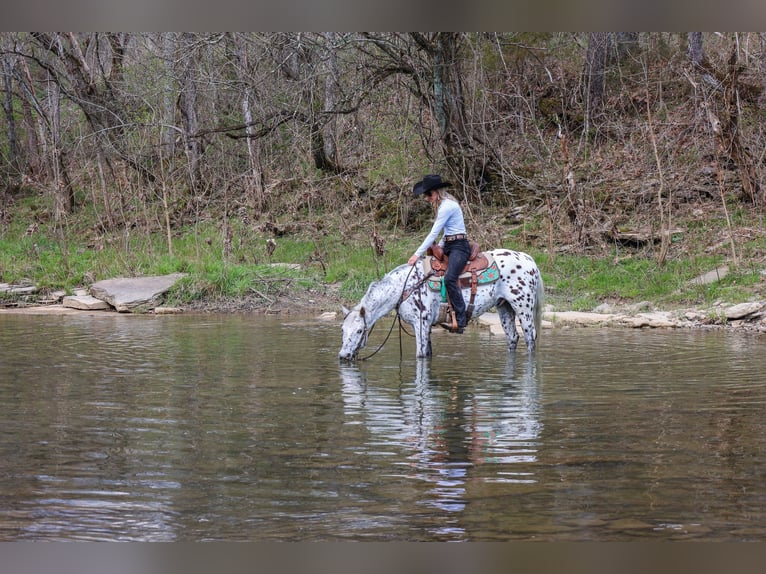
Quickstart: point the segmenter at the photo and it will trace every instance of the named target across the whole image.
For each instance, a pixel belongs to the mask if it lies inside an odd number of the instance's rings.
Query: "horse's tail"
[[[542,278],[538,268],[538,278],[536,288],[536,293],[533,312],[533,317],[535,329],[535,340],[539,339],[543,310],[544,286]]]

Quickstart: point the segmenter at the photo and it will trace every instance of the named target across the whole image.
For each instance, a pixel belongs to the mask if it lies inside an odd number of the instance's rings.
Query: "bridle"
[[[395,315],[388,333],[383,341],[376,350],[364,357],[357,359],[362,362],[369,359],[381,350],[388,340],[393,330],[394,325],[398,319],[400,336],[399,341],[400,345],[400,361],[403,355],[402,349],[401,334],[403,332],[409,336],[414,338],[414,334],[410,334],[404,327],[399,316],[399,306],[410,296],[421,288],[433,274],[433,270],[428,273],[410,289],[406,289],[406,285],[414,268],[414,264],[410,269],[403,283],[402,290],[395,308]],[[364,332],[363,343],[366,344],[369,336],[374,328],[375,324],[368,330],[366,316],[362,316],[364,323]]]

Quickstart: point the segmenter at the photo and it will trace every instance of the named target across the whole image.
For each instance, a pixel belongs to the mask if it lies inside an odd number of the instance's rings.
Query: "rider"
[[[443,230],[443,235],[438,244],[444,249],[444,254],[449,256],[448,267],[444,279],[448,296],[455,314],[456,328],[446,324],[441,325],[454,333],[462,333],[467,323],[465,302],[458,284],[458,278],[466,264],[471,253],[462,210],[457,200],[442,188],[450,187],[451,183],[442,180],[440,175],[429,174],[414,185],[413,192],[415,196],[424,195],[436,212],[435,220],[429,234],[408,261],[409,265],[414,265],[433,243]]]

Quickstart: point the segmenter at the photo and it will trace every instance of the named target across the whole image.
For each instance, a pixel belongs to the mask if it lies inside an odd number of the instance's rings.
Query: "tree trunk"
[[[201,149],[201,141],[198,136],[199,128],[199,123],[197,111],[197,92],[196,61],[192,47],[195,37],[190,33],[184,33],[182,37],[184,41],[182,47],[186,53],[183,61],[182,86],[179,100],[180,110],[183,119],[184,149],[188,159],[190,188],[196,190],[198,186]]]
[[[687,35],[687,55],[690,61],[695,67],[699,69],[703,67],[705,60],[703,46],[703,38],[701,32],[689,32]]]
[[[589,33],[589,38],[586,55],[585,77],[587,89],[586,110],[586,115],[589,125],[595,123],[603,111],[603,102],[605,90],[605,75],[607,64],[609,33],[603,32]]]
[[[759,100],[759,105],[763,106],[766,102],[766,32],[759,33],[761,53],[761,60],[760,64],[761,70],[761,81],[762,89],[761,94]]]
[[[246,136],[250,173],[250,184],[247,191],[252,207],[257,210],[262,209],[265,201],[265,184],[263,167],[261,161],[261,153],[260,144],[255,135],[255,127],[252,107],[254,102],[254,90],[251,80],[251,72],[247,45],[240,33],[234,33],[233,38],[235,51],[238,62],[236,67],[238,79],[242,87],[241,105]]]
[[[51,170],[54,177],[54,185],[53,189],[54,199],[54,219],[59,222],[74,209],[74,196],[64,159],[65,154],[61,144],[60,117],[60,91],[58,83],[48,80],[48,99],[51,140],[50,153]]]
[[[53,177],[47,171],[48,163],[46,150],[47,142],[44,111],[35,97],[33,84],[29,69],[25,60],[20,58],[19,63],[20,70],[17,76],[17,81],[24,95],[22,99],[22,110],[27,136],[27,162],[29,171],[33,178]]]
[[[26,170],[34,179],[44,174],[44,165],[40,155],[40,147],[38,137],[38,123],[34,116],[31,104],[27,98],[22,98],[21,103],[24,131],[26,135],[26,142],[24,155],[26,159]]]
[[[4,99],[4,108],[8,129],[8,154],[7,163],[10,167],[10,171],[16,174],[20,172],[19,146],[14,112],[13,107],[13,64],[10,54],[2,57],[5,98]]]
[[[162,62],[164,74],[161,117],[162,121],[161,134],[162,152],[163,158],[173,158],[175,155],[175,142],[177,134],[174,128],[175,122],[175,92],[173,66],[176,48],[175,33],[171,32],[166,32],[161,35],[161,44]]]
[[[738,62],[738,48],[734,45],[728,64],[728,70],[724,84],[724,116],[721,126],[719,142],[722,152],[730,157],[737,166],[740,176],[742,187],[741,199],[752,204],[760,203],[762,199],[759,181],[753,159],[747,147],[743,144],[739,131],[739,105],[737,92],[740,69]]]
[[[467,197],[478,201],[480,190],[499,173],[499,163],[493,150],[484,148],[476,135],[469,126],[465,104],[460,54],[462,46],[463,33],[438,33],[430,37],[419,33],[413,33],[412,37],[418,46],[429,58],[429,67],[423,70],[414,70],[417,76],[416,83],[421,86],[430,86],[430,92],[420,94],[431,110],[439,128],[440,140],[445,161],[448,167],[450,177],[455,178],[463,188]]]
[[[337,37],[337,32],[323,32],[325,56],[323,60],[324,74],[324,109],[326,113],[330,114],[322,129],[325,156],[334,167],[339,165],[337,149],[337,117],[334,113],[339,99],[338,95],[339,83],[336,45]]]

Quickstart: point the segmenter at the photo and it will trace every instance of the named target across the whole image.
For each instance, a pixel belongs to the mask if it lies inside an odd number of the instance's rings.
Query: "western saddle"
[[[470,320],[474,307],[474,302],[478,284],[483,281],[479,278],[495,263],[490,255],[481,252],[478,242],[469,241],[471,251],[467,262],[458,279],[458,283],[461,289],[471,288],[470,300],[466,308],[466,318]],[[448,256],[444,254],[442,247],[435,243],[427,251],[427,256],[424,261],[426,274],[434,278],[439,279],[438,283],[443,293],[443,279],[448,266]],[[444,311],[450,315],[453,328],[457,326],[451,303],[442,304]],[[487,282],[497,279],[497,273],[490,273]],[[440,320],[443,314],[440,308]]]

